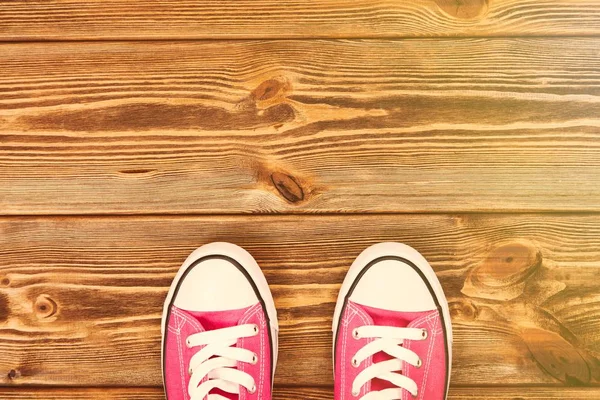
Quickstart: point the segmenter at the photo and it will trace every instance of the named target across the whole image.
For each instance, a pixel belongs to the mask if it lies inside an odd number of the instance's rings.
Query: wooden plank
[[[600,69],[600,39],[530,39],[367,41],[285,41],[19,44],[2,46],[3,75],[0,79],[0,214],[208,213],[409,212],[560,210],[599,211],[600,199]]]
[[[362,249],[375,242],[394,240],[410,244],[421,251],[433,264],[449,299],[455,334],[453,374],[453,385],[487,385],[500,382],[506,385],[594,385],[600,383],[600,281],[600,215],[465,215],[322,216],[136,217],[0,218],[0,361],[0,385],[159,386],[161,382],[159,325],[165,293],[182,261],[197,246],[210,241],[229,240],[244,246],[257,258],[273,290],[281,328],[279,362],[276,379],[277,385],[332,385],[330,326],[337,293],[349,265]]]
[[[0,394],[4,400],[114,400],[165,400],[162,388],[62,388],[0,388]],[[577,400],[595,400],[600,398],[600,388],[540,388],[534,387],[512,388],[482,387],[484,388],[451,388],[448,400],[513,400],[517,399],[524,400],[562,400],[566,399]],[[274,400],[295,400],[299,399],[312,400],[332,400],[333,388],[284,388],[276,387],[274,393]]]
[[[324,0],[317,2],[306,0],[279,2],[274,0],[225,2],[217,0],[197,2],[189,1],[139,1],[113,0],[98,2],[86,0],[50,0],[34,2],[26,0],[0,1],[0,40],[156,39],[207,38],[292,38],[325,37],[345,38],[465,36],[540,35],[595,35],[600,33],[600,3],[595,0],[549,0],[542,2],[535,0],[466,0],[459,2],[447,0],[407,0],[399,1],[383,0]]]

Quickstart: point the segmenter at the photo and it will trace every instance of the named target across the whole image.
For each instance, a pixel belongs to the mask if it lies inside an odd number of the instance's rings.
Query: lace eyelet
[[[360,364],[357,359],[353,358],[351,361],[352,366],[356,368],[356,366],[357,368]]]
[[[358,330],[359,329],[355,328],[352,333],[354,339],[358,339],[360,338],[359,335]]]
[[[188,369],[188,374],[191,376],[193,373],[193,371],[191,367]]]
[[[255,365],[253,364],[256,364],[258,361],[258,356],[255,354],[254,353],[252,359],[251,364]]]
[[[186,341],[186,346],[187,348],[191,348],[192,346],[191,347],[191,342],[189,338],[187,338]]]
[[[253,385],[248,391],[249,394],[254,394],[256,391],[256,385]]]
[[[423,340],[427,339],[428,335],[428,331],[426,329],[422,329],[422,340]]]
[[[355,397],[359,395],[361,393],[358,391],[353,391],[351,392],[352,396],[353,396]]]
[[[259,329],[258,325],[254,324],[253,327],[254,333],[255,335],[259,333]]]
[[[422,366],[422,360],[420,359],[418,359],[416,366],[416,368],[421,368]]]

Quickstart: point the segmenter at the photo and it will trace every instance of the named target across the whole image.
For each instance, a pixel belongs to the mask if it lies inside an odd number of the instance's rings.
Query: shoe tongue
[[[210,331],[235,326],[237,325],[242,317],[251,307],[250,307],[240,309],[220,311],[185,311],[191,316],[197,320],[203,327],[206,331]]]

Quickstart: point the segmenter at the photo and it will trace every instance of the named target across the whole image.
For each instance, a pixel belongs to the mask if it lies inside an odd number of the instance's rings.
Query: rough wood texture
[[[274,294],[281,326],[280,357],[276,379],[279,385],[332,385],[330,322],[338,289],[351,260],[365,247],[377,241],[395,240],[407,243],[421,251],[435,267],[450,301],[455,332],[453,385],[597,385],[600,381],[600,281],[600,215],[399,215],[395,216],[271,216],[240,217],[0,218],[0,377],[2,384],[150,386],[160,386],[159,324],[164,296],[173,276],[188,253],[202,243],[218,240],[234,241],[250,250],[261,264]]]
[[[90,389],[68,388],[53,389],[43,388],[38,389],[22,388],[0,388],[0,396],[6,400],[121,400],[164,400],[163,388],[114,388]],[[537,388],[533,387],[511,388],[483,387],[485,388],[451,388],[448,400],[512,400],[521,399],[544,400],[597,400],[600,396],[600,389],[594,388]],[[333,388],[286,388],[276,387],[274,393],[274,400],[331,400],[333,396]]]
[[[148,0],[131,2],[126,0],[93,1],[85,0],[49,0],[33,2],[26,0],[2,0],[0,4],[0,40],[120,39],[197,38],[278,38],[335,37],[339,38],[376,37],[544,35],[587,35],[600,33],[600,3],[596,0],[428,0],[325,0],[316,2],[308,0],[284,1],[269,0],[253,1],[164,1]]]
[[[2,75],[0,79],[0,214],[207,213],[288,212],[370,212],[552,210],[600,210],[600,69],[599,39],[492,39],[380,41],[285,41],[19,44],[2,46]]]

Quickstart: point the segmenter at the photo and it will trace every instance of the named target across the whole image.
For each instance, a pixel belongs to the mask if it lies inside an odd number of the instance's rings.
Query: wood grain
[[[0,396],[6,400],[130,400],[164,400],[163,388],[94,388],[90,389],[74,388],[60,388],[56,389],[40,388],[0,388]],[[594,388],[537,388],[533,387],[513,388],[483,387],[481,388],[451,388],[448,400],[513,400],[517,399],[546,400],[597,400],[600,396],[600,389]],[[333,388],[286,388],[276,387],[274,393],[274,400],[329,400],[333,398]]]
[[[0,383],[7,385],[160,386],[159,322],[165,293],[182,261],[196,247],[209,241],[228,240],[244,246],[258,259],[273,291],[281,325],[279,364],[276,379],[277,385],[332,385],[331,354],[331,320],[338,289],[350,263],[362,249],[375,242],[395,240],[412,245],[423,253],[436,270],[449,300],[455,333],[453,381],[454,386],[501,384],[508,385],[597,385],[600,381],[600,215],[466,215],[318,216],[120,217],[0,218],[0,354]]]
[[[150,0],[131,2],[124,0],[112,0],[97,2],[86,0],[50,0],[34,2],[23,0],[0,0],[0,40],[156,39],[273,38],[333,37],[338,38],[482,36],[523,35],[594,35],[600,33],[600,3],[595,0],[475,0],[405,0],[401,1],[383,0],[324,0],[317,2],[306,0],[280,2],[272,0],[226,2],[215,0],[198,2],[188,1],[162,1]]]
[[[0,80],[0,213],[5,214],[291,213],[328,212],[598,211],[600,203],[600,69],[599,38],[574,39],[492,39],[381,41],[284,41],[20,44],[2,45],[3,68]]]

